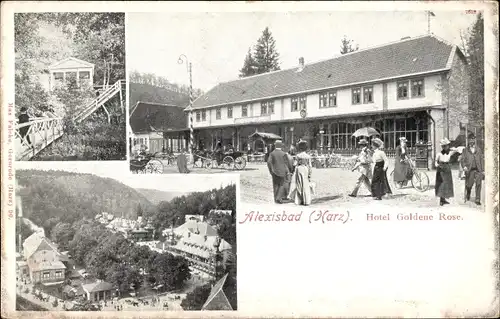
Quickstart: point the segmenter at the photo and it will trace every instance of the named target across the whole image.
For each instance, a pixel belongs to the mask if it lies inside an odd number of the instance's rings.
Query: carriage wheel
[[[224,168],[232,170],[235,166],[235,161],[232,157],[228,156],[227,156],[223,158],[223,162]]]
[[[235,159],[235,163],[234,164],[236,169],[239,170],[243,170],[246,166],[246,162],[245,158],[244,158],[240,156]]]
[[[427,191],[429,188],[429,180],[428,176],[425,172],[421,172],[415,171],[413,174],[411,181],[413,187],[418,190],[418,191],[423,192]]]
[[[146,173],[161,174],[163,173],[163,164],[161,161],[154,159],[152,160],[150,160],[146,166],[146,170],[145,168]]]
[[[389,178],[390,178],[390,180],[392,184],[396,189],[400,189],[402,188],[402,184],[398,182],[395,182],[394,179],[394,170],[392,170],[392,171]]]

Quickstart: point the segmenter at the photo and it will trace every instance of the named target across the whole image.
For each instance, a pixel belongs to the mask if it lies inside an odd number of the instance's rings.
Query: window
[[[412,80],[411,82],[412,98],[415,97],[423,97],[425,96],[424,91],[424,83],[423,79],[419,79],[415,80]]]
[[[46,271],[42,273],[42,278],[45,279],[51,278],[50,277],[50,272],[48,271]]]
[[[261,102],[261,115],[267,115],[274,114],[274,101],[267,101],[265,102]]]
[[[79,72],[79,79],[82,80],[86,80],[90,79],[90,72],[88,71],[83,71]]]
[[[353,88],[352,91],[352,104],[360,104],[361,102],[361,88]]]
[[[398,100],[403,99],[408,99],[408,81],[403,81],[405,82],[397,82],[397,98]]]
[[[240,116],[244,117],[247,117],[248,115],[248,107],[247,105],[243,105],[242,108],[242,115]]]
[[[324,108],[327,107],[328,104],[327,103],[328,94],[326,93],[320,93],[319,98],[319,106],[320,108]]]
[[[197,111],[196,114],[196,122],[200,122],[201,116],[201,115],[200,111]]]
[[[269,101],[267,102],[268,108],[268,114],[274,114],[274,101]]]
[[[299,99],[299,106],[300,110],[305,110],[307,107],[307,96],[301,96]]]
[[[202,121],[206,121],[206,110],[202,110],[202,115],[201,113]]]
[[[54,80],[57,81],[61,81],[61,83],[64,79],[64,73],[62,72],[55,72],[54,75]]]
[[[337,105],[337,92],[330,92],[329,95],[329,102],[328,106],[331,107],[336,107]]]
[[[335,107],[337,104],[337,94],[334,90],[333,92],[328,92],[320,93],[319,98],[320,96],[320,108],[331,107]]]
[[[59,270],[60,271],[56,271],[55,273],[55,277],[58,278],[62,278],[63,276],[63,272]]]
[[[216,111],[216,120],[220,120],[221,118],[221,108],[217,108]]]
[[[262,102],[261,105],[261,115],[266,115],[267,113],[267,104],[266,102]]]
[[[293,97],[292,99],[291,97],[291,110],[292,112],[297,111],[298,111],[298,99],[297,97]]]
[[[227,118],[232,118],[233,116],[233,108],[232,106],[228,106],[227,113]]]
[[[373,103],[373,87],[371,86],[369,87],[364,87],[363,90],[363,103],[365,104],[369,103]]]

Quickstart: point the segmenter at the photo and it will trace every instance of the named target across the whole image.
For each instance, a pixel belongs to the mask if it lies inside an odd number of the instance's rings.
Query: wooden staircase
[[[104,104],[112,98],[118,93],[120,93],[121,106],[123,104],[122,97],[121,93],[124,85],[126,84],[125,80],[118,80],[115,84],[109,87],[102,92],[97,98],[86,105],[79,110],[74,116],[73,120],[77,123],[81,122],[91,115],[101,107],[104,109],[108,117],[108,123],[110,120],[110,115]]]
[[[63,119],[59,117],[33,118],[27,123],[18,124],[16,120],[15,131],[15,157],[17,161],[23,161],[30,160],[36,155],[55,141],[64,135],[63,128]],[[102,107],[105,111],[108,117],[108,122],[110,122],[110,115],[108,111],[105,107],[105,103],[107,102],[117,94],[119,94],[122,111],[124,111],[122,91],[125,91],[123,86],[126,84],[125,80],[118,80],[115,84],[107,88],[95,99],[83,107],[74,115],[73,120],[76,123],[80,123]],[[22,139],[19,129],[23,127],[29,127],[27,134],[31,140],[31,144],[27,142],[26,138]]]

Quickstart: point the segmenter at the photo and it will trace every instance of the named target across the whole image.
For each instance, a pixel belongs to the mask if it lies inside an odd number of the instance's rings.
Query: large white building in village
[[[193,215],[186,215],[186,222],[176,228],[163,230],[162,234],[167,240],[161,245],[163,250],[182,255],[187,259],[191,267],[208,275],[216,277],[217,273],[217,266],[223,267],[232,259],[232,246],[226,241],[218,236],[217,230],[211,225],[206,222],[189,218]]]
[[[468,102],[466,68],[466,60],[462,52],[455,46],[432,35],[411,38],[404,38],[399,41],[357,51],[326,60],[308,63],[301,57],[296,67],[243,78],[218,84],[194,102],[194,147],[212,148],[218,140],[226,145],[230,144],[239,150],[264,150],[262,142],[250,140],[249,136],[257,131],[279,135],[287,146],[301,139],[308,141],[310,148],[320,150],[333,150],[339,153],[356,147],[356,139],[351,137],[355,130],[364,126],[371,126],[379,130],[389,155],[398,143],[398,138],[405,135],[411,148],[418,142],[429,143],[428,160],[434,158],[439,141],[446,136],[453,141],[467,121]]]

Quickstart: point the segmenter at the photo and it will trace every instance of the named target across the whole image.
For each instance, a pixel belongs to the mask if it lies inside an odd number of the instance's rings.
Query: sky
[[[193,87],[207,91],[218,83],[236,79],[242,66],[248,48],[254,46],[267,25],[276,41],[276,47],[280,55],[281,69],[296,67],[299,57],[304,57],[306,63],[330,58],[339,55],[340,40],[345,35],[356,42],[361,49],[399,40],[404,37],[413,37],[427,34],[428,24],[426,11],[418,11],[340,12],[285,12],[181,13],[164,12],[156,13],[129,13],[127,23],[127,64],[129,69],[165,76],[172,82],[188,85],[189,81],[186,64],[179,64],[178,59],[181,54],[186,55],[192,64]],[[475,14],[467,14],[463,11],[433,11],[436,17],[431,17],[431,32],[449,42],[460,45],[460,31],[466,31],[475,20]]]
[[[232,174],[218,174],[202,175],[198,174],[186,175],[177,175],[167,174],[163,175],[143,174],[133,174],[129,172],[128,162],[122,161],[98,161],[100,162],[86,161],[75,162],[69,161],[57,162],[57,164],[48,161],[46,162],[15,162],[16,169],[22,169],[59,170],[82,173],[88,173],[103,177],[112,178],[120,182],[133,188],[139,188],[154,189],[169,192],[173,192],[186,193],[210,190],[214,188],[224,187],[231,184],[239,184],[239,179],[238,175]]]

